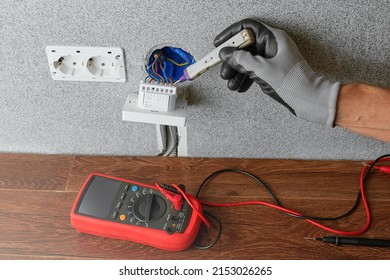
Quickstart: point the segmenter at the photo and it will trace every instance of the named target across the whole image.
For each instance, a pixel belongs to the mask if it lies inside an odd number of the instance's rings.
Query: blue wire
[[[163,64],[162,73],[167,84],[168,82],[169,84],[169,81],[166,75],[165,70],[166,66],[166,62],[164,61],[161,63]]]
[[[150,64],[147,68],[147,72],[149,75],[150,76],[155,80],[159,82],[160,82],[160,78],[154,75],[152,71],[150,71],[150,69],[151,65]]]
[[[169,47],[168,46],[161,49],[156,50],[151,54],[146,70],[150,77],[158,83],[161,83],[164,78],[167,84],[171,78],[173,82],[177,82],[179,79],[183,70],[184,69],[195,62],[195,60],[191,54],[179,48]],[[173,60],[180,65],[183,61],[189,63],[185,66],[178,66],[171,62],[166,59],[165,55]],[[156,66],[157,72],[150,68],[153,63],[159,63],[161,60],[161,64]],[[159,61],[156,61],[156,54],[160,51]]]

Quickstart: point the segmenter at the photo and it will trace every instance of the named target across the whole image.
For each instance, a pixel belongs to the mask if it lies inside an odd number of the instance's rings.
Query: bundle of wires
[[[235,207],[245,205],[261,205],[273,208],[281,211],[295,218],[303,219],[311,224],[333,233],[340,235],[358,235],[364,233],[369,228],[371,221],[371,215],[367,199],[365,193],[365,185],[373,169],[377,169],[383,172],[390,174],[390,166],[378,166],[379,161],[380,162],[390,161],[390,154],[385,154],[372,161],[365,165],[361,173],[359,185],[359,191],[355,202],[350,210],[343,214],[333,217],[322,217],[305,215],[293,210],[283,207],[280,201],[265,183],[255,175],[243,170],[237,169],[222,169],[211,174],[202,182],[197,191],[196,196],[198,198],[201,191],[208,182],[220,174],[227,173],[239,173],[251,178],[265,190],[270,196],[275,203],[270,203],[256,200],[231,203],[220,203],[204,201],[200,201],[202,205],[217,207]],[[344,231],[332,228],[319,223],[319,221],[335,221],[346,217],[354,213],[362,199],[366,215],[366,220],[364,226],[358,230]],[[222,231],[222,223],[215,217],[205,212],[205,214],[218,222],[219,226],[218,233],[214,241],[209,244],[204,246],[203,245],[193,244],[200,249],[207,249],[212,247],[217,242],[221,235]]]
[[[167,46],[160,49],[157,49],[152,52],[147,63],[146,68],[148,75],[145,79],[145,82],[153,82],[172,85],[179,81],[180,77],[183,75],[183,71],[191,64],[195,63],[193,56],[189,53],[180,48]]]

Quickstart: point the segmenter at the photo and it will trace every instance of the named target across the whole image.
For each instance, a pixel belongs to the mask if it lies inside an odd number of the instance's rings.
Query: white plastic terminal
[[[126,82],[124,57],[122,48],[116,47],[88,47],[66,46],[47,46],[46,49],[47,57],[50,69],[51,77],[55,80],[91,81]]]
[[[138,107],[150,110],[163,112],[167,112],[175,110],[176,99],[177,97],[176,93],[177,93],[176,87],[167,85],[148,83],[141,81],[139,88]]]

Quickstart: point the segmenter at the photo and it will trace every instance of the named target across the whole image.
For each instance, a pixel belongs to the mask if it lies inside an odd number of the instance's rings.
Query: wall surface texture
[[[351,0],[346,1],[250,0],[209,1],[93,0],[80,1],[72,0],[26,0],[1,0],[0,8],[0,152],[20,152],[76,154],[139,155],[157,155],[156,131],[152,125],[121,121],[121,111],[128,93],[137,91],[139,82],[145,75],[142,69],[144,55],[154,46],[163,43],[170,43],[188,50],[198,59],[213,48],[212,42],[216,34],[232,23],[246,17],[251,17],[287,31],[295,41],[313,69],[341,82],[361,81],[390,87],[390,4],[389,0],[375,1]],[[255,85],[246,93],[229,92],[216,67],[189,85],[188,140],[189,155],[199,157],[309,158],[314,159],[368,159],[390,151],[389,144],[353,134],[339,128],[330,128],[295,118],[284,108],[265,95]],[[104,83],[55,81],[51,79],[45,49],[47,45],[92,46],[118,46],[124,49],[126,61],[127,83]]]

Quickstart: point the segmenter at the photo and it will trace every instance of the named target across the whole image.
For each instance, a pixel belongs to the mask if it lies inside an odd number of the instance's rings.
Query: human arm
[[[239,50],[232,48],[223,48],[220,52],[220,56],[223,61],[221,69],[221,77],[228,81],[228,88],[241,92],[246,91],[255,82],[260,86],[263,92],[286,107],[291,113],[300,118],[332,126],[337,125],[353,132],[390,142],[389,137],[389,96],[388,89],[359,84],[343,85],[338,81],[333,81],[313,71],[301,54],[292,39],[283,30],[277,29],[251,19],[245,19],[228,27],[215,38],[214,43],[217,47],[234,34],[245,28],[250,29],[255,35],[256,41],[254,45],[244,50]],[[380,105],[374,101],[380,96]]]
[[[338,97],[335,121],[335,125],[356,133],[373,138],[387,142],[390,142],[390,88],[379,87],[360,83],[354,83],[350,84],[341,85]]]

